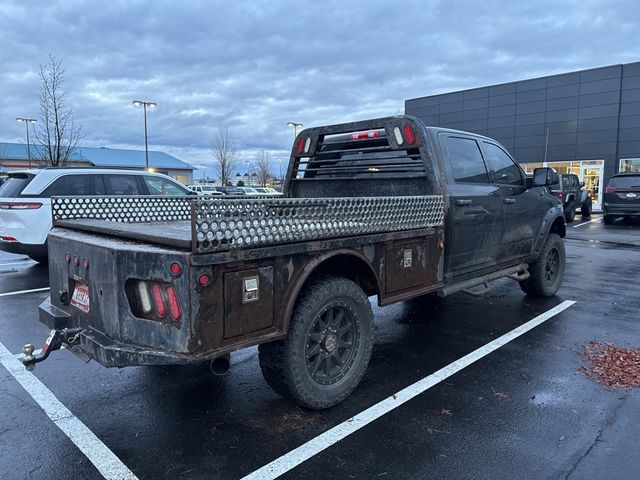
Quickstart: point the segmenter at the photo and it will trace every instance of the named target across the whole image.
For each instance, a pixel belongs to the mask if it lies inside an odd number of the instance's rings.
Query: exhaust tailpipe
[[[211,360],[210,365],[211,372],[215,375],[225,375],[229,371],[230,367],[230,354],[225,355]]]

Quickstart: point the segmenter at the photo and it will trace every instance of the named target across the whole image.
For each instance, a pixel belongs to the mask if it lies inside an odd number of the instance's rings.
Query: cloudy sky
[[[241,147],[243,156],[250,159],[262,148],[286,160],[294,133],[285,124],[292,120],[310,126],[403,113],[404,99],[585,68],[640,60],[640,16],[636,1],[468,1],[290,1],[154,1],[0,0],[0,141],[23,142],[23,127],[15,122],[15,116],[38,116],[39,65],[46,63],[49,54],[56,56],[66,68],[65,90],[83,134],[83,145],[143,148],[142,112],[131,105],[133,99],[157,101],[160,107],[149,114],[149,148],[165,151],[195,165],[212,165],[210,149],[217,127],[229,126]]]

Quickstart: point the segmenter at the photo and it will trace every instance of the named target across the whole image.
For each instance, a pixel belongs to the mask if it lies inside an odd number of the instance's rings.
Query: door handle
[[[507,197],[503,199],[503,203],[508,204],[512,204],[516,203],[516,199],[514,198]]]
[[[470,199],[459,199],[455,202],[457,206],[468,206],[472,204],[472,200]]]

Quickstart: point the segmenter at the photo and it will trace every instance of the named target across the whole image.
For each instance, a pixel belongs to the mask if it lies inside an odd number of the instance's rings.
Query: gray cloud
[[[4,1],[0,6],[0,141],[18,141],[23,133],[14,117],[38,114],[38,68],[50,52],[64,62],[66,69],[66,91],[87,145],[138,148],[142,146],[142,113],[130,104],[136,98],[158,101],[160,107],[149,115],[150,148],[162,149],[196,165],[211,164],[210,143],[218,126],[230,126],[248,159],[262,148],[272,152],[275,158],[287,156],[293,137],[285,122],[293,120],[308,126],[401,113],[408,98],[596,66],[640,60],[640,53],[633,39],[639,26],[636,2],[554,1],[522,2],[419,2],[332,1],[318,2],[216,2],[212,1],[150,2],[137,1],[87,2],[65,0],[45,2]]]

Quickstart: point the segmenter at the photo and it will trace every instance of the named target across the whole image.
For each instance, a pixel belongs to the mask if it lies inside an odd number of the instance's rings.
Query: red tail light
[[[563,198],[564,194],[563,192],[558,192],[557,195],[558,198],[561,199]]]
[[[415,136],[413,131],[410,126],[408,124],[403,127],[405,139],[406,139],[407,143],[411,145],[415,143]]]
[[[181,312],[178,298],[174,288],[172,286],[168,286],[166,292],[167,290],[167,295],[169,306],[170,313],[174,320],[179,320],[181,316]]]
[[[162,294],[161,289],[159,284],[153,284],[151,288],[156,311],[159,317],[164,317],[166,314],[166,308]]]
[[[619,190],[614,187],[609,187],[609,186],[605,188],[605,193],[614,193],[618,191]]]
[[[8,242],[16,242],[17,240],[16,238],[7,236],[0,236],[0,240]]]
[[[296,150],[298,155],[301,155],[303,151],[305,142],[305,138],[304,137],[300,137],[298,140]]]
[[[0,205],[0,209],[16,209],[20,210],[31,209],[36,209],[40,208],[43,204],[38,202],[24,202],[16,203],[6,202],[2,202]]]

